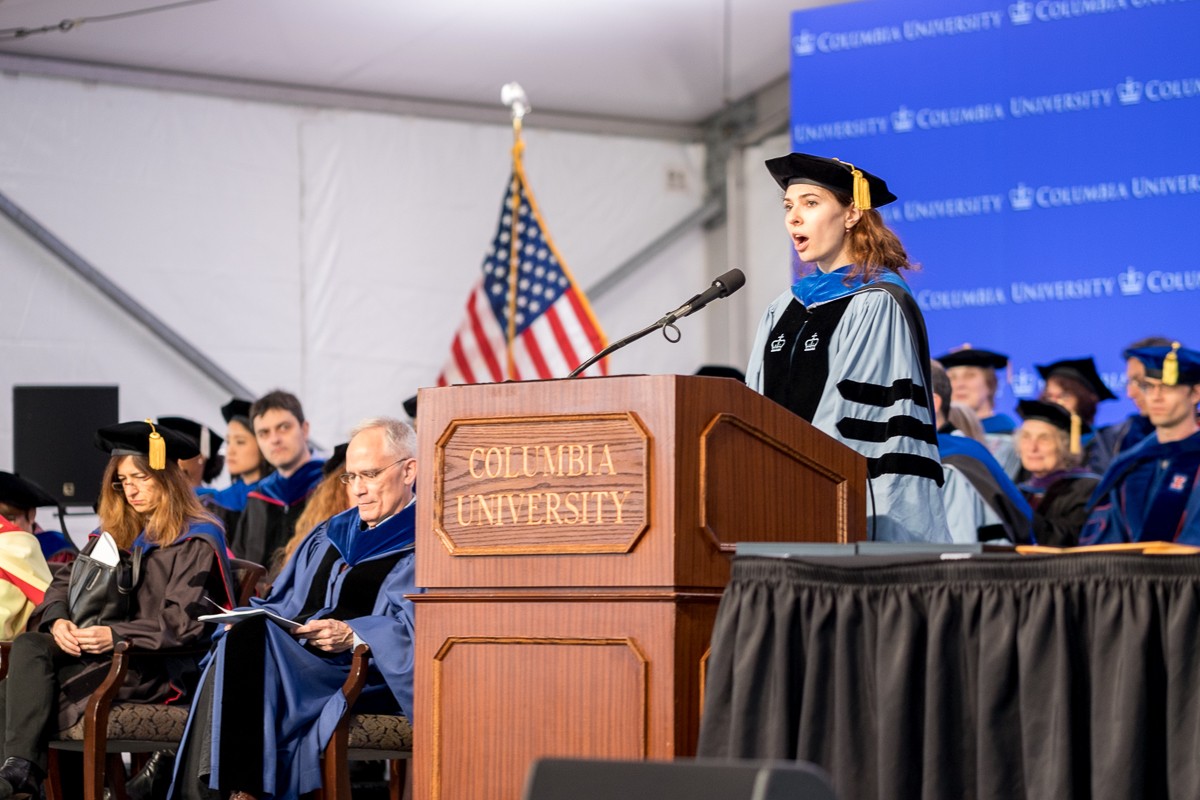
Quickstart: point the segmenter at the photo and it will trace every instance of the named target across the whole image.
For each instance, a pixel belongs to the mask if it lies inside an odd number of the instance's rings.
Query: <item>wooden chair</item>
[[[389,762],[389,795],[392,800],[411,798],[412,789],[407,764],[412,755],[413,731],[409,721],[401,715],[375,714],[355,714],[351,710],[366,681],[370,658],[368,645],[360,644],[354,649],[350,672],[342,688],[347,710],[326,747],[322,757],[323,789],[319,794],[320,800],[352,800],[349,776],[349,762],[363,760]]]
[[[124,641],[115,647],[109,671],[101,685],[90,696],[83,718],[49,743],[49,766],[45,789],[47,800],[64,800],[57,755],[61,751],[83,752],[83,800],[102,800],[106,782],[111,784],[116,800],[125,800],[122,753],[147,754],[177,746],[181,740],[188,713],[187,705],[171,705],[112,702],[128,674],[131,656],[136,655],[143,658],[179,654],[180,651],[137,651]],[[256,585],[265,573],[265,567],[250,561],[231,559],[239,605],[245,605],[254,594]],[[9,643],[0,643],[0,679],[7,673]],[[200,659],[208,649],[204,648],[183,651]]]

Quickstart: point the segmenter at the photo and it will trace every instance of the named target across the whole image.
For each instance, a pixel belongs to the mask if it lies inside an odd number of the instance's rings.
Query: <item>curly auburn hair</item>
[[[860,219],[847,233],[847,243],[853,262],[845,280],[848,286],[855,278],[862,278],[866,283],[874,280],[886,269],[898,274],[902,270],[914,271],[920,269],[919,265],[911,262],[904,247],[895,233],[887,226],[877,209],[862,210]],[[826,188],[843,208],[849,208],[854,202],[849,194]]]

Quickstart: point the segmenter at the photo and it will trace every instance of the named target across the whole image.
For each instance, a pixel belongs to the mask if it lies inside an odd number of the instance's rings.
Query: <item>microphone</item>
[[[740,289],[745,283],[744,273],[739,269],[735,268],[723,274],[714,280],[709,288],[687,300],[678,308],[664,316],[660,322],[664,326],[689,315],[703,308],[714,300],[726,297]]]
[[[703,308],[714,300],[725,297],[741,288],[745,282],[744,272],[735,268],[723,274],[713,281],[709,288],[691,298],[679,307],[649,326],[609,345],[582,363],[571,372],[567,377],[575,377],[602,358],[656,330],[671,327],[676,331],[676,338],[672,339],[665,333],[666,338],[673,343],[679,341],[679,331],[672,326],[676,320],[689,315]]]

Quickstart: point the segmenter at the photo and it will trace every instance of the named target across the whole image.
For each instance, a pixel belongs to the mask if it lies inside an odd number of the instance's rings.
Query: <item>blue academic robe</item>
[[[250,492],[257,490],[261,481],[248,484],[238,478],[233,481],[230,486],[220,490],[208,489],[197,490],[197,493],[202,495],[205,504],[212,504],[231,511],[240,512],[244,510]]]
[[[1200,545],[1200,492],[1195,491],[1200,472],[1200,431],[1181,441],[1160,443],[1156,436],[1150,436],[1114,460],[1089,501],[1091,512],[1080,537],[1080,545],[1161,540]]]
[[[1001,413],[997,413],[985,419],[980,420],[981,425],[985,433],[992,434],[1011,434],[1015,432],[1017,425],[1015,421],[1008,415]]]
[[[308,619],[325,617],[338,605],[348,567],[399,556],[382,581],[370,615],[343,619],[372,650],[372,668],[359,703],[412,715],[414,651],[413,610],[405,595],[416,593],[414,555],[415,505],[410,505],[372,530],[362,530],[357,508],[346,511],[321,524],[305,539],[280,575],[268,597],[252,604],[293,620],[302,615],[326,556],[334,558],[324,587],[314,589],[324,595],[324,606]],[[346,708],[341,687],[349,671],[350,653],[323,656],[306,649],[280,627],[268,623],[264,660],[263,798],[293,798],[321,787],[320,754]],[[213,680],[211,788],[220,786],[221,700],[224,690],[226,639],[222,636],[211,654],[202,680]],[[186,747],[196,712],[192,710],[182,747]],[[230,665],[231,674],[237,675],[237,666]]]
[[[1034,511],[1020,490],[986,446],[972,438],[941,431],[937,435],[939,451],[944,463],[948,463],[964,472],[976,490],[1001,519],[1011,540],[1018,543],[1032,542],[1031,531]],[[969,465],[962,462],[963,457],[979,464],[981,468],[967,469]]]
[[[311,459],[289,476],[275,472],[262,479],[248,493],[242,512],[238,515],[229,541],[236,556],[266,565],[270,563],[276,550],[284,546],[292,536],[296,520],[302,513],[309,497],[323,478],[323,460]]]

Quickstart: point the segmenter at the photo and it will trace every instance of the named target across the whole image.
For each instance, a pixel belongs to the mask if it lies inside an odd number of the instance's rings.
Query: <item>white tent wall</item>
[[[301,395],[317,441],[332,446],[363,415],[400,414],[400,401],[437,377],[494,230],[510,167],[510,127],[245,101],[18,74],[2,74],[0,89],[0,191],[252,391],[284,387]],[[0,220],[0,301],[6,313],[0,348],[0,468],[12,469],[12,386],[23,384],[118,384],[121,418],[175,413],[216,425],[226,393],[8,222]],[[580,285],[587,288],[702,203],[703,147],[694,144],[538,130],[535,113],[526,121],[526,171],[551,235]],[[687,234],[593,305],[610,339],[644,326],[703,286],[725,267],[708,263],[702,230]],[[685,338],[677,345],[646,339],[616,354],[613,372],[689,372],[709,358],[711,333],[728,311],[719,304],[681,323]]]

